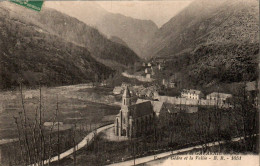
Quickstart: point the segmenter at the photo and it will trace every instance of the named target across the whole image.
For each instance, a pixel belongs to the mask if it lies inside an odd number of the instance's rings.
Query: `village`
[[[207,109],[233,109],[232,101],[233,95],[229,93],[218,92],[216,91],[206,94],[199,90],[195,89],[180,89],[180,82],[177,81],[174,74],[168,78],[160,78],[160,80],[156,80],[156,75],[161,74],[160,72],[164,70],[165,64],[163,59],[156,60],[158,61],[153,60],[147,63],[143,62],[137,77],[135,77],[145,82],[149,82],[151,84],[141,85],[134,85],[124,82],[119,86],[114,87],[113,94],[118,96],[122,96],[121,109],[114,122],[114,133],[116,136],[129,137],[129,138],[141,136],[141,133],[149,133],[153,125],[161,125],[167,123],[169,117],[176,116],[181,113],[188,114],[193,114],[198,112],[201,107],[207,107]],[[249,93],[247,97],[253,97],[256,105],[257,103],[257,87],[256,82],[247,82],[245,89]],[[172,95],[165,95],[162,91],[170,91],[173,89],[177,89],[180,91]],[[135,78],[132,74],[131,78]]]
[[[137,157],[145,156],[188,146],[197,145],[202,145],[210,141],[216,141],[231,138],[235,136],[239,136],[241,132],[241,117],[232,118],[238,116],[242,114],[236,114],[240,103],[234,102],[238,98],[237,94],[227,93],[223,91],[212,90],[207,93],[203,92],[203,89],[190,88],[186,86],[178,79],[178,74],[172,73],[167,75],[167,67],[162,59],[135,64],[134,68],[129,68],[123,71],[117,76],[111,79],[105,79],[86,84],[48,88],[42,88],[41,94],[36,90],[25,90],[22,95],[26,105],[26,109],[30,108],[29,112],[33,111],[39,100],[39,96],[42,95],[45,102],[49,104],[43,120],[43,124],[44,130],[63,135],[70,134],[71,131],[75,132],[72,137],[65,136],[59,146],[60,150],[56,148],[56,153],[60,151],[63,152],[64,160],[59,159],[57,156],[52,159],[55,166],[58,160],[63,164],[70,163],[76,160],[80,163],[89,162],[90,165],[107,164],[129,160],[130,161]],[[19,91],[9,92],[3,93],[3,98],[10,99],[3,104],[1,109],[5,116],[6,110],[13,111],[18,110],[21,101]],[[246,100],[253,101],[254,108],[257,108],[257,85],[255,81],[245,83]],[[7,141],[16,143],[17,139],[14,133],[9,132]],[[59,107],[60,111],[54,114],[58,117],[55,121],[51,119],[51,110],[58,110],[54,107]],[[80,150],[78,158],[76,154],[78,146],[92,155],[85,154]],[[231,130],[227,136],[221,133],[227,130]],[[66,145],[70,145],[71,149],[65,148]],[[94,159],[90,156],[97,155]],[[8,121],[11,117],[6,116]],[[70,157],[75,154],[77,157]],[[79,157],[84,155],[89,157]],[[93,143],[89,144],[92,139]],[[243,95],[239,99],[243,99]],[[116,153],[113,149],[117,149]],[[47,163],[51,161],[43,161]]]
[[[112,166],[147,165],[151,166],[164,165],[191,165],[199,161],[203,165],[214,165],[217,159],[222,162],[221,154],[227,154],[233,165],[239,165],[235,160],[250,164],[259,153],[259,69],[259,0],[227,0],[217,1],[213,0],[157,1],[61,1],[57,2],[38,0],[36,2],[15,0],[0,3],[0,146],[0,166],[66,166],[101,166],[105,165]],[[186,163],[186,158],[181,155],[193,156],[193,161]],[[209,158],[208,153],[215,156]]]

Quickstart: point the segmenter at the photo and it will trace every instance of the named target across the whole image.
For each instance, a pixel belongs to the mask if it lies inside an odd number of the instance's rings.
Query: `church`
[[[152,127],[154,122],[154,115],[153,107],[151,101],[147,101],[135,104],[131,104],[131,97],[130,92],[127,86],[126,87],[122,96],[122,100],[121,109],[115,120],[115,135],[118,136],[126,137],[130,138],[142,136],[144,134],[146,134],[152,131]]]

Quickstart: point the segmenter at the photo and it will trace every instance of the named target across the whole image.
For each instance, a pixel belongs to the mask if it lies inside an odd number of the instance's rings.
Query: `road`
[[[138,158],[134,160],[130,160],[122,162],[111,164],[107,166],[128,166],[142,164],[152,161],[167,157],[172,155],[177,154],[184,152],[186,152],[199,148],[203,147],[201,145],[197,145],[192,147],[181,149],[173,151],[166,152],[154,155]],[[211,143],[207,143],[208,147],[215,146],[219,145],[219,142],[213,142]],[[233,138],[232,141],[235,142],[240,140],[240,138],[240,137],[236,138]],[[225,143],[224,141],[220,141],[221,144]],[[242,140],[243,138],[243,137],[241,138]]]
[[[143,76],[131,75],[125,72],[123,72],[122,75],[129,78],[134,78],[138,80],[138,81],[145,82],[151,82],[155,80],[151,78],[147,78]]]
[[[60,154],[60,160],[70,155],[74,152],[74,149],[76,149],[76,151],[88,145],[88,144],[93,138],[95,134],[95,132],[93,131],[87,135],[81,142],[74,147],[73,147],[70,149]],[[97,129],[96,132],[97,134],[101,132],[114,126],[114,124],[109,124],[111,125],[107,125]],[[49,160],[50,159],[44,160],[44,165],[52,162],[58,161],[58,156],[54,156],[56,157],[53,157]],[[29,166],[36,166],[40,165],[36,163],[31,165]]]

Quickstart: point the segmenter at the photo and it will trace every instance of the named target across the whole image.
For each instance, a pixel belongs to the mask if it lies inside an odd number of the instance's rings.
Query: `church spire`
[[[130,92],[128,87],[127,85],[124,91],[123,96],[123,97],[130,98],[131,97]]]
[[[123,106],[127,106],[131,105],[130,97],[131,98],[130,92],[128,86],[126,86],[122,97],[122,104]]]

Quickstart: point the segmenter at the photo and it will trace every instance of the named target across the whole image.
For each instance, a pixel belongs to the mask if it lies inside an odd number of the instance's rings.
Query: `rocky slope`
[[[159,29],[155,34],[150,42],[146,45],[147,52],[147,56],[168,56],[175,55],[185,50],[193,49],[201,44],[216,44],[239,43],[247,42],[250,43],[254,43],[259,41],[259,34],[258,36],[259,29],[258,25],[259,19],[258,1],[254,0],[223,0],[219,1],[209,0],[196,0],[180,13],[174,17]]]
[[[158,28],[156,24],[150,20],[144,20],[136,19],[119,14],[111,13],[107,11],[94,2],[82,2],[78,1],[72,2],[73,1],[67,2],[46,2],[46,6],[56,9],[60,11],[76,18],[82,21],[87,24],[92,26],[98,29],[102,33],[109,37],[115,36],[125,41],[130,48],[141,57],[144,57],[143,50],[145,45],[150,39],[154,33]]]

